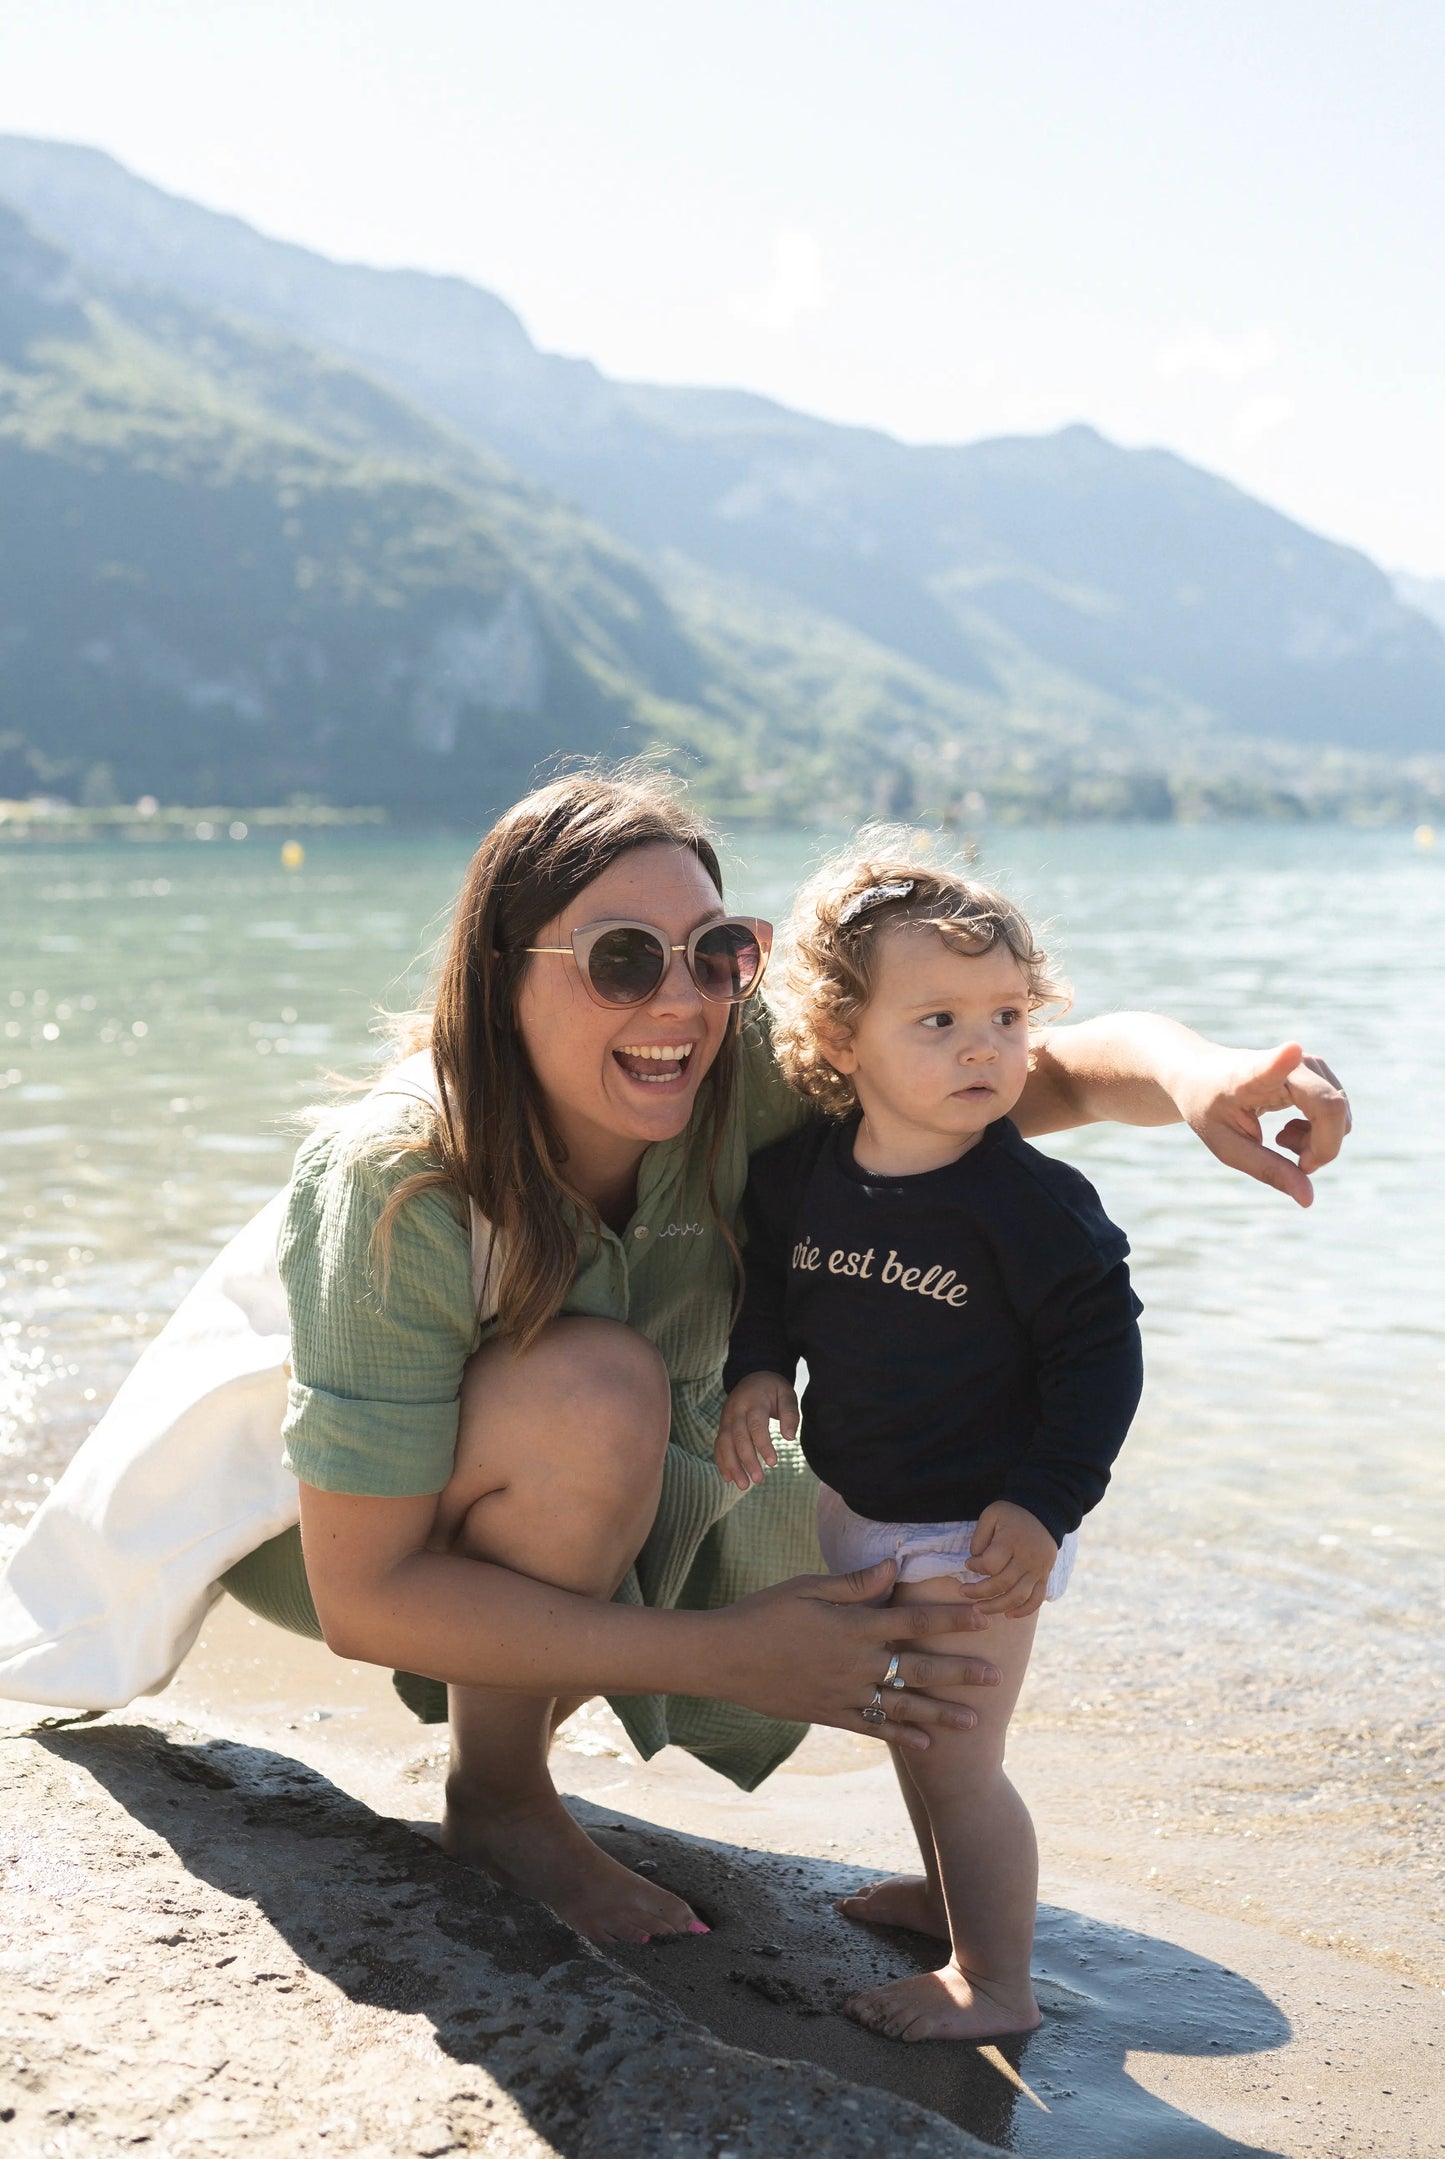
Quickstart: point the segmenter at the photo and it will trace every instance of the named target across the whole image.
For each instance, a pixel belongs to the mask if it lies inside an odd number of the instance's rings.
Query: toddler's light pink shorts
[[[915,1523],[876,1521],[853,1512],[833,1489],[820,1484],[817,1519],[819,1541],[829,1573],[840,1574],[864,1569],[885,1559],[897,1561],[899,1582],[916,1582],[950,1575],[970,1584],[987,1578],[967,1567],[977,1521]],[[1047,1582],[1046,1601],[1054,1601],[1063,1595],[1073,1570],[1078,1544],[1078,1532],[1066,1534]]]

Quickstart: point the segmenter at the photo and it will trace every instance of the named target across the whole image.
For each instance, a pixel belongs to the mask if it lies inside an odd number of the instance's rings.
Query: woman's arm
[[[1104,1120],[1143,1126],[1185,1122],[1221,1161],[1282,1191],[1304,1207],[1312,1203],[1311,1173],[1334,1159],[1351,1127],[1348,1099],[1327,1063],[1290,1042],[1266,1052],[1234,1050],[1214,1044],[1177,1022],[1150,1014],[1125,1012],[1077,1024],[1039,1029],[1034,1037],[1034,1065],[1015,1116],[1021,1130],[1028,1136]],[[1299,1113],[1275,1135],[1275,1148],[1263,1144],[1260,1116],[1288,1108]]]
[[[889,1694],[887,1726],[875,1728],[861,1718],[889,1662],[889,1644],[957,1634],[976,1622],[949,1606],[876,1607],[892,1581],[891,1563],[858,1577],[799,1577],[717,1611],[661,1611],[597,1601],[466,1556],[425,1549],[437,1507],[435,1497],[382,1499],[332,1493],[301,1485],[301,1526],[307,1570],[326,1641],[340,1656],[413,1670],[452,1683],[551,1695],[678,1693],[732,1701],[781,1719],[832,1724],[916,1750],[928,1746],[927,1726],[974,1724],[974,1713],[917,1689],[996,1684],[996,1670],[978,1658],[905,1651],[901,1668],[908,1690]]]

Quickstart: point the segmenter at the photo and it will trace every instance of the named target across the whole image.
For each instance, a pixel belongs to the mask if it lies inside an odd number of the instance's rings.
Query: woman
[[[547,1902],[594,1940],[637,1940],[701,1927],[684,1903],[600,1853],[565,1811],[546,1771],[550,1731],[583,1698],[609,1695],[643,1754],[678,1742],[750,1789],[788,1754],[811,1720],[857,1731],[896,1645],[905,1689],[889,1693],[889,1740],[926,1747],[929,1726],[974,1721],[927,1688],[991,1683],[997,1676],[953,1634],[923,1655],[909,1645],[938,1627],[930,1607],[879,1610],[892,1570],[844,1582],[778,1579],[816,1569],[812,1486],[798,1456],[743,1499],[711,1463],[737,1266],[731,1230],[750,1155],[805,1114],[773,1069],[764,1010],[747,1000],[765,956],[766,931],[726,917],[718,861],[704,827],[655,779],[585,775],[556,780],[509,811],[482,843],[462,889],[428,1030],[437,1101],[384,1091],[319,1130],[299,1153],[279,1252],[293,1328],[287,1454],[301,1485],[300,1532],[275,1539],[225,1577],[241,1601],[358,1659],[403,1667],[397,1684],[424,1716],[449,1715],[453,1742],[444,1837],[448,1850]],[[1031,1134],[1109,1117],[1143,1125],[1187,1119],[1218,1156],[1309,1203],[1308,1172],[1336,1153],[1349,1113],[1329,1073],[1290,1045],[1266,1058],[1219,1050],[1173,1023],[1135,1014],[1043,1034],[1017,1120]],[[1292,1104],[1303,1113],[1280,1136],[1299,1166],[1260,1145],[1257,1112]],[[468,1214],[493,1231],[478,1305]]]

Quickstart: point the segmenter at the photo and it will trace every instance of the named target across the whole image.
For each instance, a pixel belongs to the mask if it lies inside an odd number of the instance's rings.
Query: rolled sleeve
[[[447,1482],[454,1457],[458,1424],[458,1399],[429,1403],[353,1398],[304,1384],[293,1378],[289,1385],[285,1433],[286,1461],[301,1481],[328,1491],[368,1496],[402,1497],[435,1493]]]
[[[472,1296],[468,1231],[448,1192],[436,1187],[405,1201],[392,1220],[388,1265],[381,1267],[374,1245],[377,1222],[395,1184],[418,1168],[416,1155],[397,1163],[366,1129],[322,1132],[299,1154],[278,1252],[291,1315],[292,1369],[284,1437],[287,1461],[300,1480],[329,1491],[388,1498],[439,1492],[453,1469],[463,1368],[480,1334]]]

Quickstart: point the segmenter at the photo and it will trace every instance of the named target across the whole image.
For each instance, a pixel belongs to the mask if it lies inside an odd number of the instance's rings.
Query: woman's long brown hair
[[[611,864],[633,849],[661,843],[693,852],[722,897],[721,867],[710,831],[662,775],[624,767],[609,773],[586,771],[555,779],[510,808],[485,836],[467,871],[438,973],[429,1021],[420,1014],[404,1046],[431,1048],[441,1104],[431,1132],[414,1145],[430,1162],[394,1187],[378,1221],[375,1246],[384,1279],[393,1224],[400,1207],[426,1188],[449,1187],[475,1204],[494,1230],[495,1293],[501,1329],[519,1351],[527,1348],[562,1307],[586,1239],[601,1235],[597,1210],[568,1184],[564,1153],[513,1019],[527,958],[524,948]],[[736,1259],[732,1230],[717,1205],[715,1173],[735,1076],[739,1010],[734,1006],[716,1060],[703,1082],[707,1095],[706,1199]]]

